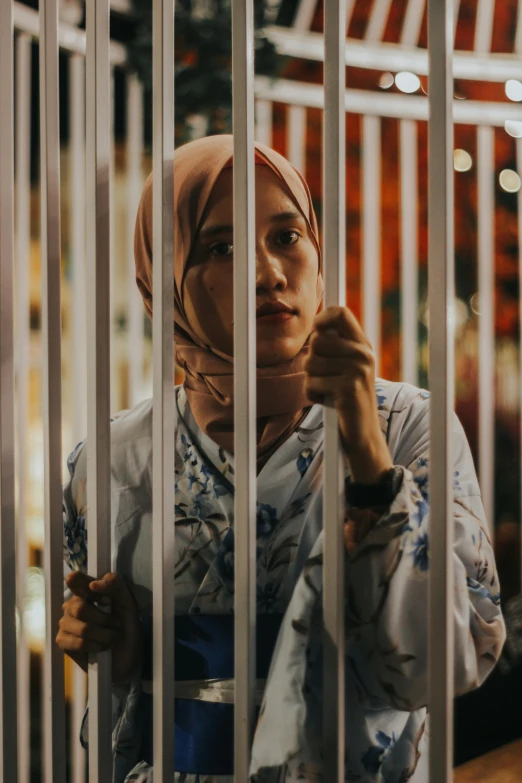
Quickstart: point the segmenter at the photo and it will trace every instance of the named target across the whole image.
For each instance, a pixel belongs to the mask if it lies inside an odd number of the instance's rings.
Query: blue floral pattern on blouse
[[[430,522],[428,417],[429,394],[411,385],[377,379],[376,400],[380,424],[394,462],[403,472],[401,489],[385,511],[364,510],[355,521],[347,507],[346,523],[360,525],[363,532],[347,557],[345,594],[347,731],[346,738],[346,779],[354,783],[426,783],[428,740],[426,729],[427,673],[426,649]],[[257,477],[256,599],[258,613],[276,613],[284,616],[266,687],[252,750],[250,783],[289,783],[322,780],[322,595],[323,573],[322,488],[323,431],[322,408],[315,404],[295,431],[270,458]],[[235,556],[234,459],[200,430],[191,413],[182,387],[177,388],[178,423],[175,454],[175,542],[174,585],[177,615],[233,613]],[[454,417],[454,538],[457,689],[460,693],[480,685],[500,655],[505,633],[499,602],[499,587],[490,540],[470,451],[462,427]],[[124,576],[144,616],[152,613],[151,499],[152,403],[149,399],[116,417],[112,425],[111,508],[112,568]],[[142,683],[138,672],[130,682],[113,690],[113,783],[153,783],[153,769],[140,758],[139,701]],[[70,482],[64,489],[64,569],[87,569],[86,445],[82,442],[69,457]],[[233,783],[231,776],[175,773],[175,783]],[[88,720],[81,736],[88,743]]]

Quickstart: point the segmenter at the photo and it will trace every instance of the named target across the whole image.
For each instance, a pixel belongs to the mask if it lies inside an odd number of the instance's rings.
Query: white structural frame
[[[485,453],[492,437],[494,323],[491,291],[493,276],[493,128],[520,117],[520,108],[513,104],[452,100],[452,78],[498,81],[522,77],[522,13],[517,21],[516,55],[491,55],[493,0],[479,0],[474,53],[452,52],[455,26],[451,0],[429,0],[429,52],[415,49],[425,3],[408,3],[401,44],[380,44],[390,5],[389,0],[375,0],[365,42],[344,39],[354,0],[328,2],[324,36],[306,31],[315,13],[315,2],[302,0],[295,31],[274,27],[267,31],[282,53],[325,62],[325,86],[253,77],[252,0],[235,0],[233,38],[234,114],[234,245],[248,263],[235,266],[235,392],[236,532],[236,689],[235,756],[236,781],[247,777],[253,724],[255,668],[255,397],[254,94],[257,102],[256,138],[270,144],[272,102],[287,103],[290,118],[289,157],[303,169],[306,107],[325,109],[324,180],[325,305],[344,305],[345,114],[363,114],[365,158],[363,162],[366,284],[379,278],[379,249],[370,233],[378,237],[380,203],[368,194],[380,192],[380,117],[400,118],[402,263],[404,329],[416,327],[417,245],[415,205],[416,173],[405,152],[416,144],[416,121],[429,121],[430,148],[429,311],[439,329],[430,331],[431,439],[431,525],[442,533],[430,541],[430,683],[445,682],[445,688],[430,688],[431,736],[430,783],[447,783],[451,779],[453,671],[452,479],[453,365],[453,122],[478,125],[480,355],[480,473],[486,513],[493,515],[493,464]],[[40,15],[19,3],[4,2],[0,8],[0,101],[8,113],[0,128],[0,359],[2,366],[0,405],[0,571],[2,647],[0,662],[0,778],[17,779],[16,731],[27,732],[23,706],[18,721],[13,713],[16,677],[15,624],[5,607],[15,606],[15,571],[11,554],[15,549],[13,286],[14,251],[13,134],[13,24],[22,33],[17,43],[20,70],[27,67],[29,36],[40,39],[42,106],[42,243],[44,266],[44,388],[45,392],[47,636],[45,658],[46,781],[64,781],[65,737],[62,660],[53,643],[62,592],[61,566],[60,221],[57,48],[71,52],[71,74],[78,93],[87,70],[87,204],[81,193],[84,154],[82,100],[73,101],[72,209],[75,241],[75,351],[88,347],[88,438],[93,447],[88,455],[89,571],[101,575],[111,569],[110,528],[99,520],[110,519],[110,364],[109,360],[111,224],[110,125],[110,66],[125,66],[125,49],[109,41],[109,0],[88,0],[87,33],[58,22],[57,0],[47,0]],[[153,491],[154,523],[154,768],[158,781],[172,781],[174,722],[174,600],[172,592],[174,553],[173,517],[175,413],[173,383],[173,171],[174,91],[173,52],[174,8],[170,0],[154,0],[154,216],[154,247],[160,248],[161,263],[154,265],[154,356]],[[324,503],[325,737],[327,780],[343,779],[344,737],[344,664],[342,518],[344,497],[336,413],[325,409]],[[90,780],[103,783],[112,777],[110,686],[110,654],[102,654],[89,661],[90,723]],[[412,70],[430,77],[430,98],[344,89],[344,65],[391,70]],[[128,228],[129,245],[141,186],[143,96],[139,83],[129,78],[129,110],[138,127],[128,142],[133,165]],[[16,126],[22,129],[17,174],[19,264],[25,259],[27,164],[27,96],[20,92]],[[369,288],[365,298],[365,328],[379,353],[380,289]],[[417,383],[416,339],[403,340],[404,379]],[[86,242],[89,338],[85,339],[85,319],[80,296]],[[130,385],[133,401],[140,373],[138,360]],[[83,434],[84,422],[76,410],[74,431]],[[522,240],[521,196],[519,192],[519,234]],[[78,760],[74,783],[83,780]],[[87,232],[81,217],[87,207]],[[133,334],[143,334],[136,319]],[[21,314],[18,336],[24,340]],[[520,165],[522,145],[516,142]]]
[[[16,602],[15,531],[15,452],[14,353],[14,203],[14,73],[13,20],[11,3],[0,3],[0,102],[3,114],[0,126],[0,366],[2,370],[0,374],[0,629],[2,642],[0,646],[0,779],[17,781],[17,754],[12,751],[17,748],[17,729],[18,725],[16,699],[17,665],[15,611]]]
[[[323,615],[324,619],[323,652],[324,659],[323,734],[324,779],[336,783],[345,781],[345,678],[344,571],[345,554],[344,539],[344,459],[341,449],[337,411],[331,402],[324,409],[323,512],[324,547],[323,578]],[[345,83],[345,69],[340,56],[345,39],[346,21],[346,0],[333,0],[325,4],[324,23],[327,56],[324,75],[325,109],[323,120],[323,192],[324,196],[323,227],[324,256],[323,261],[325,307],[346,305],[346,120],[343,102]]]
[[[109,0],[87,0],[86,103],[86,141],[87,159],[86,182],[87,204],[87,438],[87,489],[89,556],[88,565],[90,573],[100,579],[111,570],[111,525],[106,522],[111,519],[110,462],[111,456],[110,427],[110,110],[111,104],[109,50]],[[109,783],[112,779],[112,742],[111,651],[90,655],[88,668],[89,720],[89,783]]]
[[[255,238],[254,97],[253,0],[232,0],[232,66],[234,158],[233,172],[234,316],[234,520],[235,575],[234,638],[235,673],[234,704],[234,780],[238,783],[248,779],[254,720],[256,663],[256,474],[256,350],[255,295],[256,273]]]
[[[55,644],[55,637],[62,612],[63,594],[63,555],[59,552],[63,544],[62,503],[62,395],[61,390],[62,368],[61,345],[61,261],[59,99],[58,56],[58,0],[47,0],[40,14],[40,115],[42,298],[42,327],[43,368],[42,375],[44,438],[44,520],[45,529],[44,568],[46,591],[46,634],[44,660],[44,704],[43,708],[44,754],[44,780],[48,783],[65,783],[65,725],[64,656]]]
[[[174,777],[175,750],[174,745],[174,639],[175,629],[174,608],[174,452],[176,419],[174,392],[174,274],[174,166],[174,3],[170,0],[153,0],[153,246],[156,262],[153,266],[153,460],[152,512],[153,516],[152,548],[153,576],[153,751],[154,775],[160,783],[170,783]]]
[[[430,430],[430,546],[428,665],[430,728],[429,783],[449,783],[452,779],[453,755],[454,637],[454,575],[453,552],[454,530],[453,493],[453,449],[452,445],[454,400],[454,263],[453,128],[451,105],[453,92],[452,57],[454,29],[452,11],[453,0],[428,0],[428,25],[429,51],[438,55],[430,58],[429,178],[428,209],[428,303],[432,327],[429,332]]]
[[[30,295],[29,291],[30,271],[30,238],[31,226],[30,203],[30,153],[31,131],[30,113],[31,105],[31,37],[23,33],[17,36],[15,43],[16,71],[15,105],[17,138],[15,168],[16,194],[16,316],[17,320],[16,339],[16,378],[17,470],[18,486],[17,509],[17,607],[19,622],[18,649],[18,679],[17,688],[18,710],[18,783],[26,783],[30,776],[30,655],[27,639],[24,614],[28,560],[28,544],[26,532],[29,478],[27,465],[29,454],[28,441],[30,354]]]

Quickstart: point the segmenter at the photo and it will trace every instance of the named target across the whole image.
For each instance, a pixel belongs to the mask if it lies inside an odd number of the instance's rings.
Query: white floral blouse
[[[370,529],[346,559],[346,781],[365,783],[426,783],[427,773],[427,601],[429,558],[429,393],[412,385],[376,380],[378,414],[395,465],[402,469],[402,485],[389,507],[362,512],[347,508],[347,515],[374,515]],[[323,781],[321,758],[322,678],[321,644],[323,408],[315,404],[297,429],[266,463],[258,476],[257,619],[272,625],[273,646],[268,651],[269,664],[260,681],[262,705],[254,739],[250,780],[258,782]],[[234,459],[200,430],[190,412],[183,388],[177,386],[178,425],[176,443],[176,552],[175,597],[178,622],[220,622],[234,611],[234,555],[233,529]],[[496,569],[471,454],[462,426],[454,416],[455,615],[455,689],[460,694],[481,684],[497,662],[505,637]],[[136,598],[146,629],[152,614],[151,499],[152,401],[148,400],[118,415],[111,424],[112,504],[112,568],[125,578]],[[146,662],[128,683],[113,688],[113,783],[152,783],[154,773],[145,748],[150,739],[150,674]],[[86,449],[82,442],[69,457],[70,481],[64,489],[64,570],[87,568]],[[226,682],[216,667],[216,677],[176,676],[176,680],[191,680],[193,687],[176,698],[176,715],[198,715],[191,708],[230,709],[224,686],[208,697],[210,684]],[[176,771],[175,783],[233,783],[233,776],[216,763],[212,769]],[[211,749],[213,732],[219,742],[219,713],[207,732],[204,746]],[[87,714],[82,731],[82,744],[88,743]],[[187,659],[190,672],[199,658],[195,653]],[[184,746],[176,733],[176,760]]]

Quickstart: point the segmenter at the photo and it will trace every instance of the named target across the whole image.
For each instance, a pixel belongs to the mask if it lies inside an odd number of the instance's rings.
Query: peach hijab
[[[185,371],[184,386],[191,411],[200,428],[214,441],[230,453],[234,452],[233,391],[233,358],[217,350],[199,337],[185,314],[184,274],[188,265],[192,246],[204,216],[206,206],[215,183],[222,170],[232,164],[233,140],[232,135],[216,135],[193,141],[176,150],[174,156],[174,262],[176,361]],[[257,466],[258,472],[268,459],[295,429],[305,416],[311,404],[305,393],[305,376],[303,362],[308,349],[308,339],[300,353],[291,360],[275,366],[257,368]],[[319,271],[317,283],[317,309],[321,303],[323,288],[317,222],[307,184],[299,173],[280,154],[256,142],[256,163],[269,166],[281,182],[281,186],[292,199],[306,221],[319,256]],[[136,281],[150,318],[153,308],[152,275],[153,254],[152,249],[152,176],[145,185],[138,211],[135,232]]]

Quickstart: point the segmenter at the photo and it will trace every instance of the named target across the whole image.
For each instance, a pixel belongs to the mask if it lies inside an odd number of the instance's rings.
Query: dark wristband
[[[378,482],[371,484],[364,484],[360,482],[354,482],[349,480],[346,484],[346,500],[349,505],[358,508],[367,508],[385,506],[389,506],[394,500],[401,488],[403,479],[403,470],[396,466],[385,472]]]

